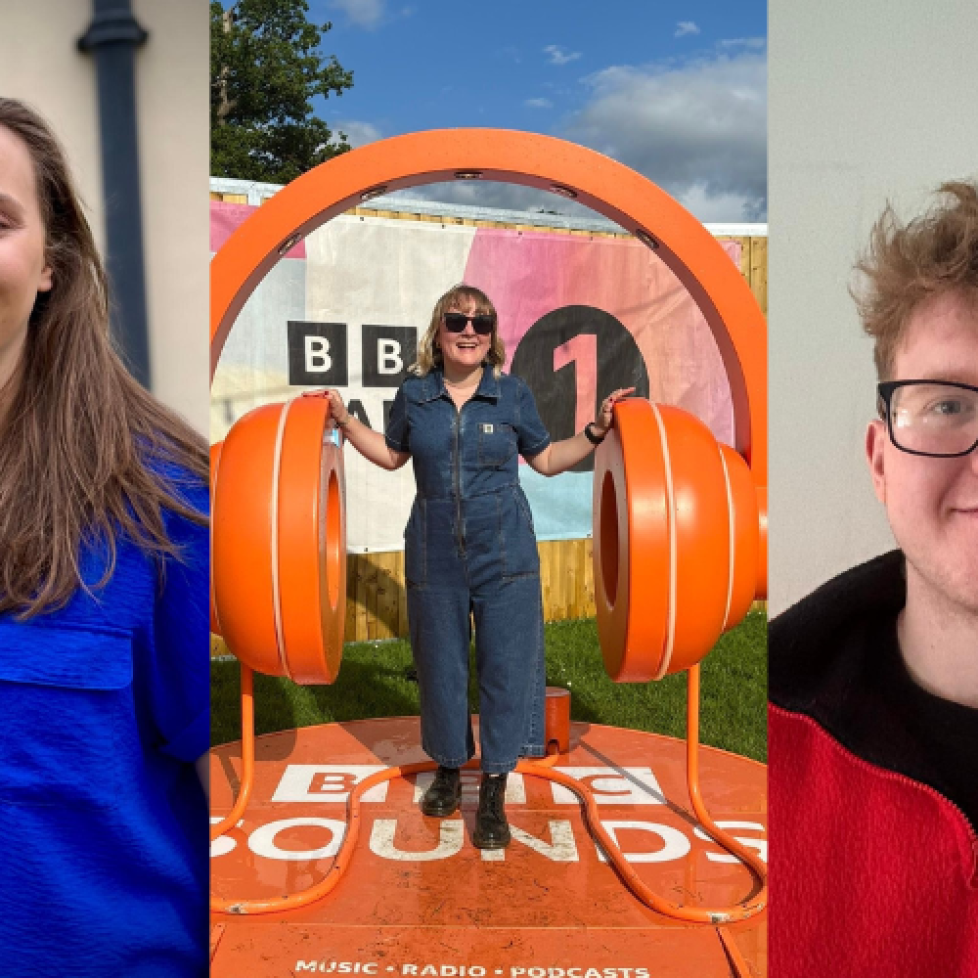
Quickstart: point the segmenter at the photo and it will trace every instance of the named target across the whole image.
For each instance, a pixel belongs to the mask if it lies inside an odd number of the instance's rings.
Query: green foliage
[[[353,72],[344,70],[333,55],[324,61],[319,51],[320,39],[331,27],[330,22],[319,27],[307,21],[308,0],[238,0],[226,15],[220,0],[211,0],[211,175],[284,184],[326,160],[349,149],[345,135],[333,133],[325,121],[313,116],[312,98],[318,96],[340,95],[353,84]]]
[[[283,679],[256,676],[256,730],[263,733],[321,723],[378,717],[419,715],[418,686],[406,676],[412,661],[409,643],[400,640],[377,643],[348,643],[339,676],[332,686],[302,687]],[[602,724],[684,737],[686,722],[686,675],[667,676],[661,682],[616,684],[606,675],[601,658],[594,619],[556,623],[545,626],[547,684],[571,689],[573,721]],[[724,635],[702,665],[701,742],[758,760],[766,761],[766,615],[753,611],[739,627]],[[225,661],[212,664],[212,741],[217,744],[239,739],[239,668],[236,662]],[[473,661],[469,695],[471,711],[478,712],[478,695]]]

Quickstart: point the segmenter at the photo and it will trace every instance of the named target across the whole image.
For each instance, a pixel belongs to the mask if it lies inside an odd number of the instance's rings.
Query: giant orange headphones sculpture
[[[738,907],[710,909],[676,905],[651,892],[622,858],[598,819],[595,804],[578,782],[539,762],[522,762],[517,770],[558,781],[577,793],[584,803],[589,827],[630,889],[654,910],[686,920],[719,923],[751,917],[766,906],[766,871],[762,860],[714,825],[700,798],[698,779],[699,663],[724,631],[740,622],[755,596],[766,595],[766,330],[763,316],[742,276],[707,230],[675,201],[641,175],[597,153],[547,136],[497,130],[453,130],[411,134],[374,143],[329,161],[297,179],[264,204],[229,239],[213,260],[211,296],[211,375],[236,316],[267,271],[301,238],[337,215],[373,197],[411,186],[456,179],[496,180],[559,192],[611,218],[654,249],[691,293],[713,332],[728,376],[734,409],[736,451],[715,441],[705,425],[681,410],[634,399],[615,406],[616,425],[596,454],[594,478],[594,578],[600,642],[607,670],[615,681],[641,681],[688,669],[687,781],[693,809],[708,834],[752,868],[760,883]],[[331,683],[340,669],[346,592],[342,445],[329,428],[327,400],[304,395],[286,404],[262,407],[241,418],[212,453],[212,623],[242,664],[242,777],[234,809],[211,832],[215,839],[235,825],[249,802],[254,766],[252,669],[304,683]],[[218,912],[255,913],[283,910],[318,900],[336,885],[351,857],[359,826],[358,798],[378,781],[435,767],[425,764],[391,769],[361,782],[351,795],[349,829],[341,851],[323,882],[296,896],[244,903],[214,900]],[[721,929],[728,952],[745,974],[746,967]]]

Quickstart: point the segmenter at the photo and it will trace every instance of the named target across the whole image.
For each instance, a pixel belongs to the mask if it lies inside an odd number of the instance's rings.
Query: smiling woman
[[[421,803],[422,813],[435,817],[449,817],[459,809],[461,794],[460,769],[474,757],[475,748],[467,697],[471,614],[474,618],[480,705],[481,782],[473,843],[480,849],[504,849],[512,840],[503,805],[507,774],[517,767],[518,758],[544,755],[544,648],[540,564],[530,507],[516,474],[518,454],[538,473],[551,477],[567,470],[591,453],[613,425],[613,403],[633,390],[617,390],[603,400],[596,419],[576,436],[554,443],[540,419],[532,393],[520,377],[501,372],[506,358],[495,307],[483,291],[463,284],[452,288],[437,301],[410,375],[397,392],[385,434],[373,431],[349,414],[336,390],[329,392],[333,417],[359,452],[380,467],[394,471],[412,458],[418,493],[405,531],[405,571],[411,643],[421,691],[422,748],[440,767]]]
[[[5,395],[16,365],[20,361],[27,333],[27,322],[37,295],[51,290],[51,267],[46,263],[44,233],[33,192],[33,177],[27,151],[12,133],[0,129],[0,182],[9,189],[0,194],[0,345],[0,412],[5,412],[9,394]]]
[[[208,746],[207,455],[202,439],[136,384],[110,346],[106,276],[58,143],[42,119],[18,100],[0,99],[0,739],[0,834],[6,847],[0,893],[0,938],[8,974],[51,974],[51,933],[57,933],[59,958],[74,975],[193,975],[205,972],[206,806],[193,764]]]

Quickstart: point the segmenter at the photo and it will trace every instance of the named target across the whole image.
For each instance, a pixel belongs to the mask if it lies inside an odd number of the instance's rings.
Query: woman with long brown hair
[[[206,974],[207,815],[204,792],[193,765],[207,750],[209,736],[207,454],[203,439],[135,383],[110,345],[107,279],[60,146],[43,119],[21,102],[0,98],[0,845],[0,938],[4,973],[22,975],[174,976]]]

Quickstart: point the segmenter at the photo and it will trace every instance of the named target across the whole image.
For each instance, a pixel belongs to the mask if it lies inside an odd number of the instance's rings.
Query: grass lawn
[[[419,715],[418,687],[405,673],[412,664],[409,642],[397,640],[373,643],[350,643],[345,647],[342,668],[334,686],[301,687],[283,679],[256,676],[256,729],[259,734],[320,723],[377,717]],[[572,720],[637,729],[681,737],[685,730],[685,675],[672,675],[657,683],[617,684],[608,679],[601,660],[595,619],[553,623],[545,627],[547,685],[569,688],[572,695]],[[723,636],[702,667],[701,742],[766,762],[766,614],[755,610],[736,629]],[[239,739],[239,667],[236,661],[212,662],[212,742],[218,744]],[[473,712],[479,711],[473,665],[469,701]]]

